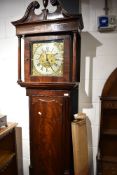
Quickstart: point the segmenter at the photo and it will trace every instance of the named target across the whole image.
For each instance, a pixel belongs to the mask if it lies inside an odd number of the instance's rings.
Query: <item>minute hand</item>
[[[48,58],[48,57],[47,55],[46,59],[50,66],[53,71],[55,72],[55,71],[52,66]]]
[[[55,71],[52,66],[50,62],[48,61],[49,64],[52,70],[55,72]]]

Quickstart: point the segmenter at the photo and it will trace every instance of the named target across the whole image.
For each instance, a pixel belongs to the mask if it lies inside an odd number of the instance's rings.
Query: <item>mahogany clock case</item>
[[[58,0],[50,1],[52,5],[57,5],[56,11],[51,14],[47,8],[48,4],[48,0],[43,0],[44,9],[40,15],[35,15],[35,9],[38,9],[40,6],[38,2],[34,1],[30,3],[25,13],[24,17],[19,20],[11,23],[16,27],[16,34],[18,37],[18,82],[21,86],[26,88],[26,95],[29,96],[29,119],[30,141],[30,175],[73,175],[73,159],[71,131],[71,122],[73,119],[73,114],[78,112],[78,86],[80,79],[80,31],[83,27],[82,16],[81,14],[73,15],[69,14],[61,5]],[[34,42],[38,44],[40,43],[44,44],[45,43],[48,45],[49,42],[59,42],[57,41],[63,42],[63,55],[61,59],[63,60],[63,65],[61,69],[62,62],[54,62],[59,66],[61,71],[61,76],[57,71],[55,75],[53,70],[48,74],[45,68],[54,69],[54,67],[49,60],[49,56],[51,57],[51,62],[61,57],[52,58],[53,54],[51,50],[51,56],[47,55],[47,49],[42,53],[43,57],[37,56],[36,63],[32,62],[35,58],[33,51]],[[24,37],[24,81],[22,80],[21,53],[22,48],[21,45],[21,38]],[[40,59],[42,59],[41,67],[37,65],[37,74],[33,73],[33,64],[38,64],[40,63]],[[41,71],[39,70],[44,67],[45,71]]]

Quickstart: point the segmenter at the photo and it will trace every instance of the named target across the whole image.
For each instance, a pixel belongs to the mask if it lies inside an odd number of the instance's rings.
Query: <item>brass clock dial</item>
[[[36,42],[32,44],[32,50],[31,67],[31,75],[34,76],[56,76],[60,77],[63,76],[63,72],[64,54],[64,41],[62,40],[55,40],[53,41],[42,41]]]

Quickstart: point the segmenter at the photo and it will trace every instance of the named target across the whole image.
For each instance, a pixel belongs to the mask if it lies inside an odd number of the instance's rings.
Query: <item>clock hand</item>
[[[47,55],[46,54],[47,58],[47,61],[49,64],[52,70],[55,72],[55,71],[52,66],[49,60]]]
[[[49,63],[51,68],[55,73],[55,71],[51,65],[49,61]]]

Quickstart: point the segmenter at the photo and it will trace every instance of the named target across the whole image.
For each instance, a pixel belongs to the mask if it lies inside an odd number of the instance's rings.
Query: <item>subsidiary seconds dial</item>
[[[31,70],[31,74],[34,76],[63,76],[63,72],[64,54],[64,44],[63,40],[53,40],[55,41],[51,41],[37,42],[33,43],[32,48],[32,53]]]

